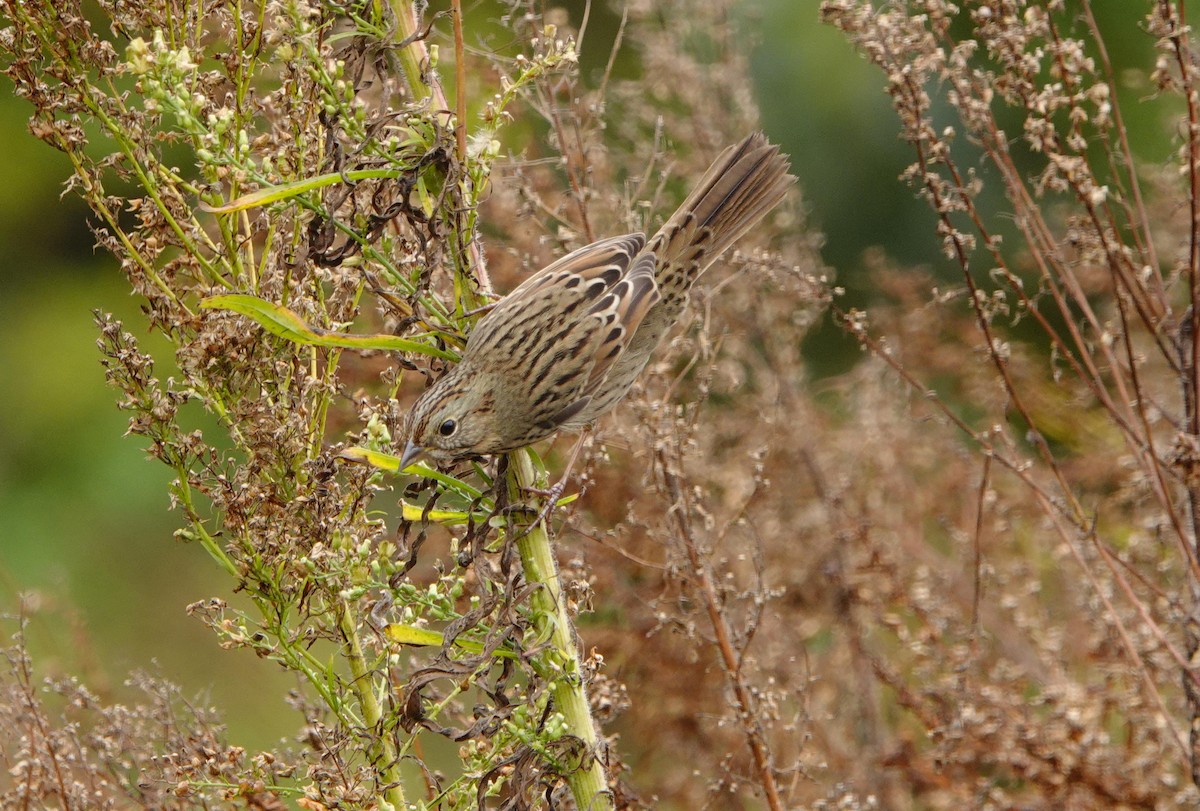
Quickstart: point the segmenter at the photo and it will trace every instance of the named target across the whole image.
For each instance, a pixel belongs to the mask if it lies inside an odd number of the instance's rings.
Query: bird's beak
[[[400,470],[402,471],[419,459],[425,453],[425,449],[410,440],[407,443],[402,454],[400,464]]]

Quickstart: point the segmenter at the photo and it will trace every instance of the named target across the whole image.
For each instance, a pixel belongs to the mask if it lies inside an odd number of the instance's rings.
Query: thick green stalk
[[[526,580],[539,587],[531,595],[531,606],[539,631],[548,641],[557,655],[559,671],[553,678],[551,692],[555,707],[564,719],[567,733],[584,742],[585,752],[579,765],[565,776],[579,811],[612,811],[613,805],[602,762],[596,757],[599,739],[588,704],[581,662],[574,643],[572,621],[567,612],[549,535],[540,521],[533,526],[516,529],[521,535],[517,543]],[[436,77],[428,86],[420,68],[429,55],[422,41],[416,40],[397,53],[401,69],[413,96],[418,99],[430,98],[439,109],[450,109]],[[471,266],[460,269],[455,288],[468,308],[473,309],[487,302],[486,293],[490,291],[483,254],[478,241],[473,236],[466,243]],[[510,454],[509,486],[515,500],[535,484],[536,477],[530,455],[526,450]],[[396,40],[403,43],[417,31],[412,0],[389,0],[397,26]],[[464,54],[460,48],[456,53],[459,71],[459,94],[464,93],[461,64]],[[479,287],[465,282],[469,270]],[[464,127],[460,103],[458,127]]]
[[[350,666],[352,678],[351,687],[357,695],[362,713],[363,724],[369,734],[379,733],[378,745],[369,753],[378,766],[380,776],[388,786],[378,800],[381,808],[397,811],[402,811],[407,808],[404,795],[398,757],[390,736],[379,727],[383,716],[383,710],[376,697],[374,675],[365,660],[355,624],[348,606],[344,604],[339,608],[339,623],[346,643],[346,657]]]
[[[530,599],[537,627],[558,655],[560,671],[553,679],[551,689],[555,709],[563,715],[568,733],[582,740],[586,748],[582,762],[565,776],[577,806],[582,811],[611,811],[613,806],[602,761],[597,757],[599,740],[588,703],[580,658],[574,642],[572,621],[567,612],[550,537],[540,520],[522,533],[517,545],[527,581],[537,586]],[[521,450],[509,455],[509,486],[514,498],[518,499],[537,481],[529,451]]]
[[[426,99],[433,91],[425,82],[422,73],[422,60],[428,58],[427,51],[420,40],[414,40],[409,46],[399,49],[395,52],[409,89],[417,100]],[[417,22],[413,0],[390,0],[390,4],[397,28],[395,37],[398,43],[407,41],[417,33]]]

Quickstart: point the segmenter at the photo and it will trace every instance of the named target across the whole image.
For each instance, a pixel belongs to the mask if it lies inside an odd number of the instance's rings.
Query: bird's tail
[[[699,275],[740,237],[780,202],[796,178],[789,174],[789,159],[760,132],[756,132],[721,153],[686,200],[653,238],[647,248],[659,257],[657,282],[667,295],[674,288],[686,290]]]

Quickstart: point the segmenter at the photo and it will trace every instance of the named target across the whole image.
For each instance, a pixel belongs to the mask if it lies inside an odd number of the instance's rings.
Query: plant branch
[[[542,520],[535,519],[536,523],[527,528],[513,527],[520,535],[516,542],[526,580],[537,587],[529,597],[539,635],[547,640],[558,658],[559,672],[551,676],[551,692],[555,707],[563,716],[569,733],[582,741],[584,750],[577,768],[571,769],[565,776],[577,806],[582,811],[610,811],[614,808],[604,772],[602,745],[595,727],[587,697],[584,672],[574,638],[572,620],[567,610],[550,537]],[[509,455],[509,485],[511,499],[518,502],[538,483],[529,451],[521,450]]]
[[[759,709],[742,671],[740,658],[733,645],[733,633],[722,610],[722,602],[713,579],[711,566],[703,558],[691,525],[688,501],[665,451],[660,446],[655,456],[671,502],[670,512],[674,518],[680,542],[686,552],[693,576],[698,579],[705,608],[714,631],[726,678],[733,691],[738,722],[745,735],[768,806],[773,811],[782,811],[785,807],[777,785],[771,756],[759,718]]]

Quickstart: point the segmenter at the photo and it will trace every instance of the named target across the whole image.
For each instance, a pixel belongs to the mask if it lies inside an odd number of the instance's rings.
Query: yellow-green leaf
[[[440,646],[444,645],[444,635],[436,631],[412,626],[393,623],[386,626],[385,633],[387,637],[398,644],[425,647]],[[460,638],[455,639],[454,646],[470,653],[478,654],[483,652],[484,646],[476,641]],[[507,658],[516,658],[514,652],[500,647],[494,652],[495,656]]]
[[[315,328],[306,323],[299,315],[287,308],[250,295],[232,294],[209,297],[201,301],[201,308],[229,310],[249,317],[269,332],[297,344],[319,346],[332,348],[373,349],[423,354],[451,361],[457,360],[456,354],[433,345],[411,339],[388,335],[357,335]]]
[[[379,178],[400,177],[406,170],[398,168],[353,170],[342,173],[330,173],[273,186],[268,186],[251,193],[243,195],[223,205],[213,206],[203,202],[198,205],[201,210],[217,214],[231,213],[274,203],[340,182]]]
[[[400,471],[400,457],[357,446],[353,446],[342,451],[339,455],[342,459],[368,464],[378,469],[394,473]],[[415,463],[405,469],[416,473],[423,473],[423,465]]]
[[[467,511],[443,510],[431,510],[426,517],[422,506],[402,501],[402,516],[404,520],[415,522],[426,520],[447,526],[457,526],[467,523],[470,515]],[[486,514],[478,516],[486,519]]]
[[[420,646],[442,646],[444,639],[443,633],[401,624],[389,624],[385,630],[386,635],[393,641],[400,644]]]
[[[201,301],[201,308],[229,310],[248,316],[265,329],[274,334],[297,343],[308,344],[318,339],[317,333],[304,322],[297,314],[286,308],[252,296],[235,294],[209,297]]]
[[[412,463],[403,472],[417,475],[435,480],[448,489],[468,499],[474,499],[482,497],[482,491],[453,477],[420,463]],[[341,458],[370,465],[378,469],[393,473],[400,472],[400,457],[358,446],[353,446],[344,450],[339,454]],[[486,500],[482,503],[487,509],[491,509],[491,502]]]

